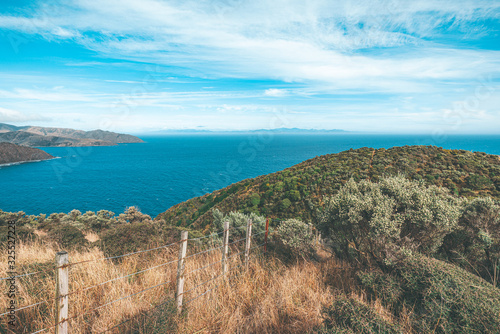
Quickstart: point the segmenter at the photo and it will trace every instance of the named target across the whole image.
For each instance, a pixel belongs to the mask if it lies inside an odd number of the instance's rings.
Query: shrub
[[[385,303],[383,304],[392,308],[399,302],[403,292],[401,283],[392,276],[381,271],[365,272],[362,271],[357,273],[361,286],[363,286],[373,299],[379,299]]]
[[[24,242],[37,238],[37,236],[34,232],[34,229],[28,226],[16,226],[15,233],[16,231],[16,240],[20,240]],[[0,226],[0,243],[3,246],[7,247],[7,241],[9,240],[13,240],[8,238],[9,234],[9,228],[8,226]],[[11,229],[10,229],[11,232],[13,230]]]
[[[478,277],[454,265],[435,259],[429,258],[419,254],[406,254],[392,267],[391,275],[401,283],[403,293],[400,298],[400,305],[405,305],[407,309],[413,309],[412,326],[417,333],[497,333],[500,326],[500,290]],[[398,313],[402,311],[402,306],[394,310]]]
[[[231,212],[226,214],[215,208],[212,212],[214,220],[213,221],[211,230],[216,233],[223,230],[223,222],[228,221],[231,229],[230,234],[230,239],[231,241],[243,238],[246,234],[246,228],[248,220],[251,219],[253,223],[252,229],[252,233],[257,236],[253,237],[260,243],[263,239],[263,235],[262,233],[265,229],[265,224],[263,223],[266,219],[266,218],[255,213],[246,214],[239,212]],[[222,233],[217,237],[222,238]]]
[[[459,228],[451,234],[445,238],[443,247],[448,259],[457,260],[464,267],[476,273],[480,273],[483,278],[490,280],[495,276],[494,273],[500,269],[497,268],[500,257],[500,207],[499,203],[488,197],[474,199],[467,203],[459,220]]]
[[[291,201],[287,198],[286,198],[282,200],[280,204],[280,208],[281,210],[285,210],[289,208],[291,205]]]
[[[339,295],[334,301],[331,306],[324,310],[325,324],[327,330],[321,333],[348,333],[371,334],[375,333],[392,334],[403,333],[399,326],[384,319],[368,306],[353,298],[343,295]]]
[[[69,224],[63,223],[53,223],[45,227],[48,232],[47,236],[49,240],[57,243],[61,249],[79,249],[87,245],[88,241],[86,240],[84,235],[81,230],[74,226]]]
[[[115,256],[127,253],[150,248],[161,244],[168,244],[170,240],[163,240],[161,232],[157,226],[152,224],[138,222],[134,223],[119,225],[112,229],[106,230],[99,235],[102,243],[102,247],[106,256]],[[171,241],[177,241],[179,237],[176,235],[176,239]]]
[[[133,206],[131,206],[126,209],[124,213],[119,215],[117,219],[118,223],[142,223],[140,222],[148,223],[152,222],[151,216],[141,213],[139,209]]]
[[[250,206],[258,206],[260,203],[260,198],[259,194],[255,193],[250,196],[249,201]]]
[[[290,200],[296,202],[294,201],[299,201],[301,199],[300,192],[297,190],[292,190],[288,192],[287,196]]]
[[[292,257],[307,257],[311,255],[314,249],[313,244],[314,239],[312,232],[311,225],[305,223],[296,219],[288,219],[290,220],[283,221],[272,234],[271,237],[273,243],[285,253]]]
[[[443,238],[456,228],[460,212],[460,201],[443,190],[433,186],[427,188],[422,184],[399,176],[382,179],[379,183],[373,183],[365,180],[357,182],[351,179],[333,198],[327,199],[324,210],[318,213],[319,221],[319,226],[323,233],[330,241],[335,251],[343,257],[378,263],[390,262],[391,253],[403,246],[416,249],[427,254],[434,254],[442,243]]]

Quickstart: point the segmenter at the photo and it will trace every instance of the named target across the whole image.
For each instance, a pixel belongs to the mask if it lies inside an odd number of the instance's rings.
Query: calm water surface
[[[127,206],[138,206],[142,212],[155,216],[173,205],[199,195],[215,190],[244,179],[278,171],[313,157],[360,147],[389,148],[395,146],[423,144],[439,146],[450,149],[462,149],[500,155],[500,136],[449,136],[438,143],[429,136],[365,135],[346,134],[338,135],[252,135],[192,135],[161,137],[140,136],[147,142],[143,144],[124,144],[112,147],[72,148],[43,148],[46,152],[61,158],[47,161],[0,167],[0,209],[7,211],[23,211],[29,214],[68,212],[75,208],[83,212],[105,209],[121,214]]]

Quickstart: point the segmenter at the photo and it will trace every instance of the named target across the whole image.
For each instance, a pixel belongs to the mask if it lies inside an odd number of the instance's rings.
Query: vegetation
[[[469,198],[482,197],[490,197],[500,200],[500,161],[498,156],[461,150],[448,150],[431,146],[406,146],[387,149],[362,148],[313,158],[279,172],[241,181],[225,188],[203,196],[192,199],[174,206],[156,218],[177,226],[189,226],[196,229],[204,229],[213,222],[211,209],[218,209],[223,212],[240,211],[246,213],[253,212],[263,216],[282,219],[296,218],[313,223],[316,207],[322,207],[324,197],[335,195],[351,178],[355,181],[364,180],[377,181],[385,177],[402,175],[410,180],[422,181],[426,184],[449,189],[451,194]]]
[[[74,320],[75,333],[98,332],[133,316],[137,316],[119,331],[127,333],[199,332],[210,333],[500,333],[500,292],[498,281],[500,270],[500,210],[498,181],[500,161],[495,157],[479,153],[445,150],[433,147],[405,147],[387,150],[360,149],[313,159],[278,173],[244,181],[211,194],[179,204],[153,220],[133,207],[118,215],[107,211],[30,216],[22,212],[12,213],[0,212],[0,237],[4,239],[9,221],[15,221],[19,234],[19,264],[25,271],[50,270],[56,250],[67,249],[73,262],[111,256],[172,243],[179,240],[180,230],[188,229],[192,238],[208,236],[192,244],[201,250],[220,245],[223,222],[230,221],[231,253],[237,253],[249,219],[253,221],[254,242],[263,243],[264,217],[275,216],[288,219],[272,221],[267,255],[255,253],[248,271],[242,270],[240,257],[231,257],[231,276],[201,298],[195,300],[178,316],[169,298],[173,296],[173,283],[119,303],[85,319]],[[153,252],[111,261],[92,262],[72,269],[72,291],[147,268],[153,268],[140,275],[117,281],[113,288],[99,288],[71,298],[77,304],[71,312],[78,312],[163,282],[175,281],[175,265],[170,269],[158,265],[177,259],[177,247],[166,247]],[[186,282],[186,291],[220,274],[220,249],[189,258],[187,271],[207,267],[193,273]],[[54,275],[50,271],[38,280],[20,279],[20,303],[24,305],[53,297]],[[52,323],[53,309],[44,305],[19,312],[27,333]],[[7,271],[4,258],[0,272],[2,278]],[[146,312],[151,306],[164,303],[160,308]],[[314,236],[321,231],[322,242],[318,243]],[[200,289],[185,298],[193,297],[204,291]],[[5,308],[7,300],[0,300],[0,307]]]

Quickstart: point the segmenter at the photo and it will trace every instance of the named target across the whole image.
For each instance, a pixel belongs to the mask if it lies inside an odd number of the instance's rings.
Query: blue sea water
[[[62,148],[42,148],[60,159],[0,167],[0,209],[7,211],[23,211],[29,214],[68,212],[75,208],[83,212],[105,209],[119,214],[129,206],[138,206],[142,212],[155,216],[173,205],[244,179],[278,171],[316,156],[362,147],[386,148],[408,145],[435,145],[450,149],[462,149],[500,155],[500,135],[490,136],[448,136],[436,139],[430,136],[404,135],[371,135],[349,134],[321,135],[261,134],[254,133],[243,135],[184,135],[157,137],[141,136],[147,142],[143,144],[124,144],[108,147]]]

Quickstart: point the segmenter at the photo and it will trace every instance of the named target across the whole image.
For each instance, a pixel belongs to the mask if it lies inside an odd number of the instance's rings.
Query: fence
[[[34,334],[54,330],[56,334],[66,334],[70,332],[69,321],[81,317],[118,302],[144,293],[153,289],[173,283],[172,280],[162,282],[120,298],[112,300],[93,308],[77,314],[69,315],[69,305],[71,301],[71,296],[104,286],[112,282],[128,278],[161,267],[177,263],[177,273],[175,282],[175,295],[141,313],[150,311],[171,302],[175,302],[176,311],[180,313],[185,305],[220,287],[220,283],[185,301],[183,296],[224,277],[228,278],[227,274],[243,265],[248,268],[249,258],[251,250],[264,246],[264,252],[267,251],[267,244],[269,229],[269,219],[266,220],[255,224],[249,219],[246,226],[239,226],[246,229],[245,237],[229,242],[230,230],[238,227],[230,227],[228,222],[224,222],[223,231],[197,238],[189,239],[187,231],[182,231],[179,241],[158,247],[143,250],[120,255],[71,263],[67,252],[63,251],[56,254],[55,261],[55,267],[50,269],[37,271],[11,277],[0,278],[0,281],[17,279],[54,271],[56,275],[55,298],[46,300],[17,308],[15,312],[47,304],[54,303],[55,316],[54,324],[31,333]],[[92,262],[113,260],[172,247],[176,245],[179,247],[177,260],[170,261],[125,275],[117,277],[74,291],[69,292],[69,269],[80,264]],[[185,291],[184,286],[187,278],[192,273],[204,270],[217,264],[221,264],[221,270],[220,274]],[[220,260],[186,272],[186,262],[191,258],[217,250],[221,250],[222,255]],[[211,238],[222,235],[222,244],[216,246],[212,241],[210,248],[187,256],[188,242],[199,242],[203,239]],[[235,246],[245,239],[245,249],[228,256],[230,246]],[[228,260],[244,255],[244,260],[240,265],[230,268]],[[129,318],[101,332],[105,333],[117,328],[134,319],[137,315]],[[263,242],[252,247],[252,239],[259,235],[265,233]],[[265,228],[261,232],[252,234],[252,227],[265,222]],[[0,313],[0,317],[9,316],[10,312]]]

